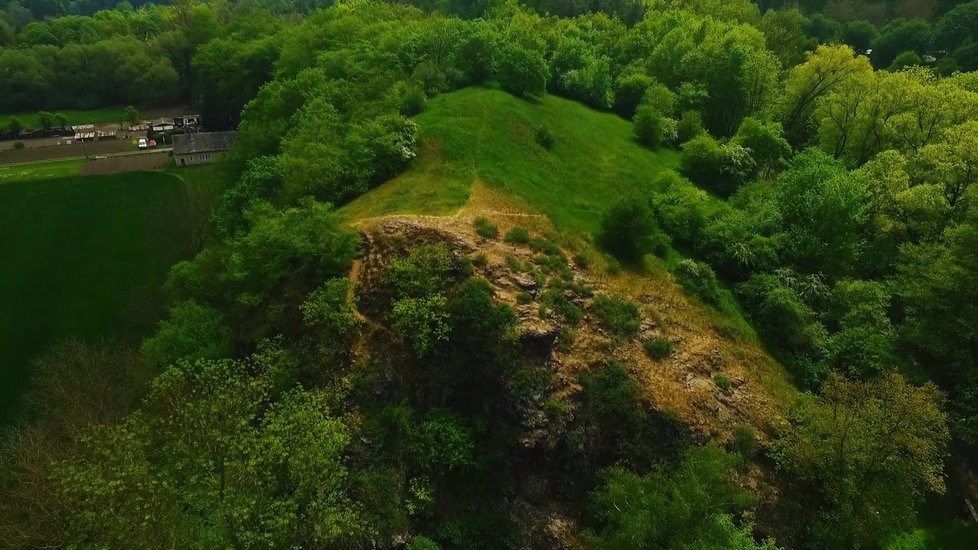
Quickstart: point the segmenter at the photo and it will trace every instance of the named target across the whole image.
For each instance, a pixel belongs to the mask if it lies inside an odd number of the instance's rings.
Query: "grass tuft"
[[[511,244],[528,244],[530,241],[530,234],[525,228],[517,226],[509,230],[504,237],[504,241]]]
[[[672,350],[672,344],[670,340],[664,337],[657,337],[644,342],[643,346],[648,356],[657,361],[667,358]]]
[[[496,225],[492,224],[489,220],[483,217],[480,217],[475,220],[476,233],[481,237],[488,240],[497,238],[499,234],[499,231]]]

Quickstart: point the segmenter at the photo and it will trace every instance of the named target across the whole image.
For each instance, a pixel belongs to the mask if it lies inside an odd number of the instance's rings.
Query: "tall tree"
[[[915,388],[899,374],[891,373],[869,382],[850,381],[838,373],[830,373],[820,396],[804,396],[790,413],[790,423],[774,445],[773,454],[778,463],[789,472],[810,483],[824,498],[811,529],[815,544],[825,547],[874,546],[913,525],[916,505],[926,493],[944,493],[943,465],[949,437],[943,394],[931,383]]]
[[[787,138],[793,146],[800,147],[810,144],[817,126],[814,116],[815,108],[822,97],[853,78],[872,73],[872,68],[867,58],[861,56],[857,57],[851,47],[839,45],[840,46],[819,46],[806,62],[791,69],[788,74],[780,110]]]

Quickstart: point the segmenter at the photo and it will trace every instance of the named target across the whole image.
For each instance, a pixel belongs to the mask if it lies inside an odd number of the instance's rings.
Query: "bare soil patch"
[[[89,160],[83,166],[80,172],[81,175],[99,175],[138,171],[157,170],[172,162],[168,151],[156,151],[158,152],[108,157]]]
[[[26,147],[22,149],[11,149],[0,151],[0,164],[9,164],[38,161],[53,160],[85,157],[86,153],[91,156],[133,151],[137,150],[136,146],[128,140],[124,139],[106,140],[83,144],[75,142],[70,144],[54,145],[42,147]]]

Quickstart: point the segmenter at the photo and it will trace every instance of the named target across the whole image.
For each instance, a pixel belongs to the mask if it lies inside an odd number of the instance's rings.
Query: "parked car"
[[[138,141],[138,148],[141,149],[147,149],[149,145],[148,144],[148,140],[145,138],[140,138]]]
[[[150,139],[148,143],[148,147],[151,148],[155,148],[157,147],[157,143],[155,140],[151,139]]]

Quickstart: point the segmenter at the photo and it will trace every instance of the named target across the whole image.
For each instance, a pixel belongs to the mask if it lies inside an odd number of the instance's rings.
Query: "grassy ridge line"
[[[533,209],[546,213],[560,230],[570,232],[592,232],[597,229],[602,212],[621,196],[649,192],[653,178],[661,171],[678,166],[678,153],[671,150],[650,151],[633,142],[631,123],[613,114],[599,112],[572,101],[548,95],[538,102],[529,102],[500,91],[481,88],[468,88],[431,99],[425,112],[417,117],[420,138],[419,157],[406,172],[354,201],[340,211],[351,220],[397,213],[426,214],[446,214],[461,208],[467,200],[472,182],[479,180],[524,201]],[[556,137],[556,144],[549,150],[537,143],[534,130],[542,124]]]
[[[0,426],[10,420],[18,398],[28,383],[31,361],[57,339],[70,335],[85,338],[115,337],[128,341],[138,338],[157,321],[160,311],[159,289],[170,266],[194,252],[194,228],[200,221],[194,219],[193,196],[184,180],[161,172],[137,172],[102,176],[72,177],[0,185],[0,259],[0,351]]]

